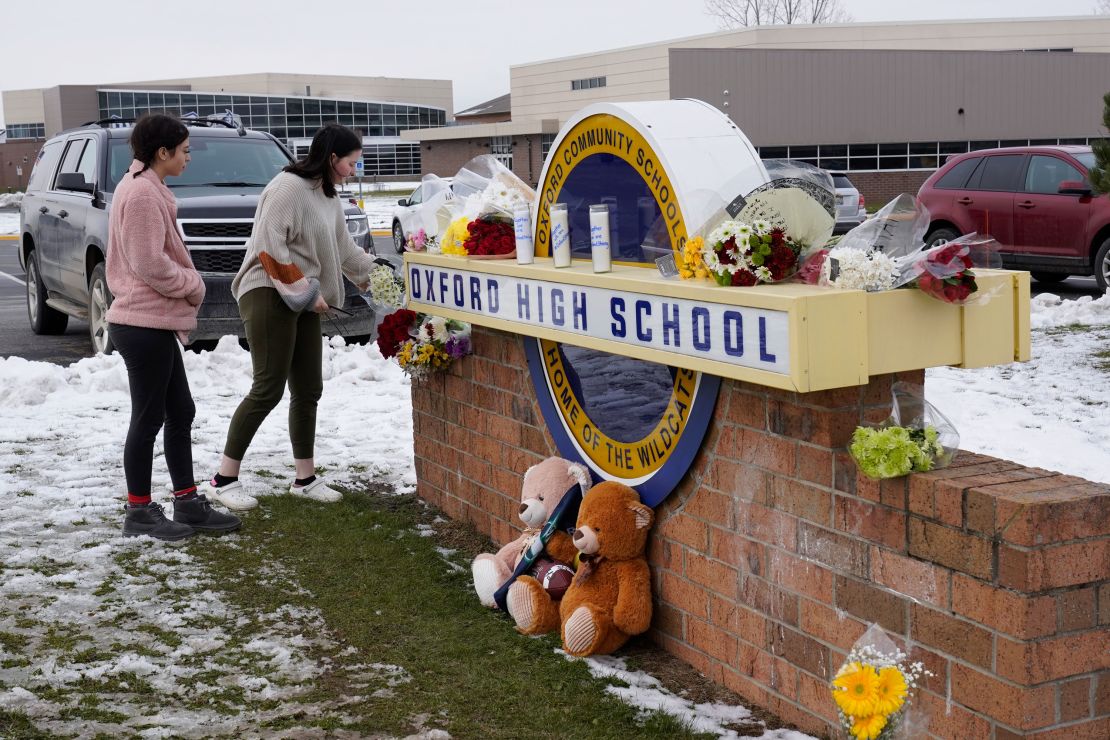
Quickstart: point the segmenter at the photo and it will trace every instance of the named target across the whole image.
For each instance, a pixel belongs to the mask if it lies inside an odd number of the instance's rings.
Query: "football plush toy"
[[[518,513],[525,526],[524,533],[500,549],[496,554],[486,553],[479,554],[472,563],[472,573],[475,590],[482,604],[491,608],[498,608],[494,595],[509,578],[524,555],[539,536],[541,530],[566,495],[583,493],[590,485],[590,473],[584,465],[556,457],[550,457],[528,469],[524,476]],[[566,531],[556,531],[548,541],[545,548],[547,557],[563,563],[571,563],[578,552]],[[565,574],[558,570],[550,576],[552,584],[557,588]]]
[[[561,600],[572,581],[575,572],[571,567],[561,562],[548,558],[540,558],[527,573],[540,583],[553,601]]]

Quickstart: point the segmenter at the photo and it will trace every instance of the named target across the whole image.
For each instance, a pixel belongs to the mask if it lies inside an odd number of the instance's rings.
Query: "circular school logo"
[[[535,254],[547,257],[551,249],[550,205],[566,203],[572,255],[582,260],[590,257],[589,206],[607,204],[613,262],[655,268],[657,260],[683,248],[689,232],[677,183],[704,181],[696,167],[720,166],[705,157],[695,163],[681,153],[681,138],[716,137],[736,150],[737,136],[757,164],[754,150],[725,116],[696,101],[668,101],[666,110],[653,104],[604,104],[590,108],[568,123],[553,144],[541,177],[534,233]],[[713,411],[721,379],[715,376],[544,339],[525,339],[532,381],[548,427],[562,455],[586,463],[598,478],[620,481],[637,489],[645,503],[655,507],[676,487],[699,451]],[[670,159],[682,172],[671,167],[665,150],[680,147]]]

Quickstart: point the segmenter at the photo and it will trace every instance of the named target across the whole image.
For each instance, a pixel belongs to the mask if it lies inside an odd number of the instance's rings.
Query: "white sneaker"
[[[322,477],[318,477],[311,483],[304,486],[291,485],[289,490],[292,495],[299,496],[326,503],[333,503],[342,500],[342,494],[328,486]]]
[[[244,489],[241,482],[237,480],[220,487],[215,487],[209,479],[199,488],[200,492],[205,494],[210,502],[221,504],[230,510],[243,511],[255,508],[258,504],[258,499],[247,493]]]

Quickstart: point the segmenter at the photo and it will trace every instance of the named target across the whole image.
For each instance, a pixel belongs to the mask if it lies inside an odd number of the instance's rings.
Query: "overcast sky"
[[[109,3],[67,0],[9,2],[0,3],[0,25],[6,32],[1,46],[0,90],[242,73],[273,72],[452,79],[456,112],[509,91],[510,65],[718,31],[717,21],[705,13],[703,0],[558,0],[546,3],[527,0],[440,0],[318,4],[309,0],[269,0],[255,3],[238,0],[194,0],[170,5],[142,0],[113,0]],[[1090,14],[1098,0],[840,0],[856,21],[914,20]]]

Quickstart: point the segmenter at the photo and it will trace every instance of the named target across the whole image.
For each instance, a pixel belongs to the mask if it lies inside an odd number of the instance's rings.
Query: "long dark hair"
[[[155,159],[159,149],[163,147],[172,152],[189,137],[188,128],[176,117],[162,113],[147,113],[140,117],[133,129],[129,139],[134,158],[144,164],[143,168],[132,176],[136,177],[147,170]]]
[[[319,179],[325,195],[330,198],[336,196],[335,184],[331,179],[331,154],[341,158],[356,150],[362,150],[362,140],[359,135],[347,127],[334,123],[327,123],[314,136],[307,155],[293,164],[286,166],[283,170],[307,179]]]

